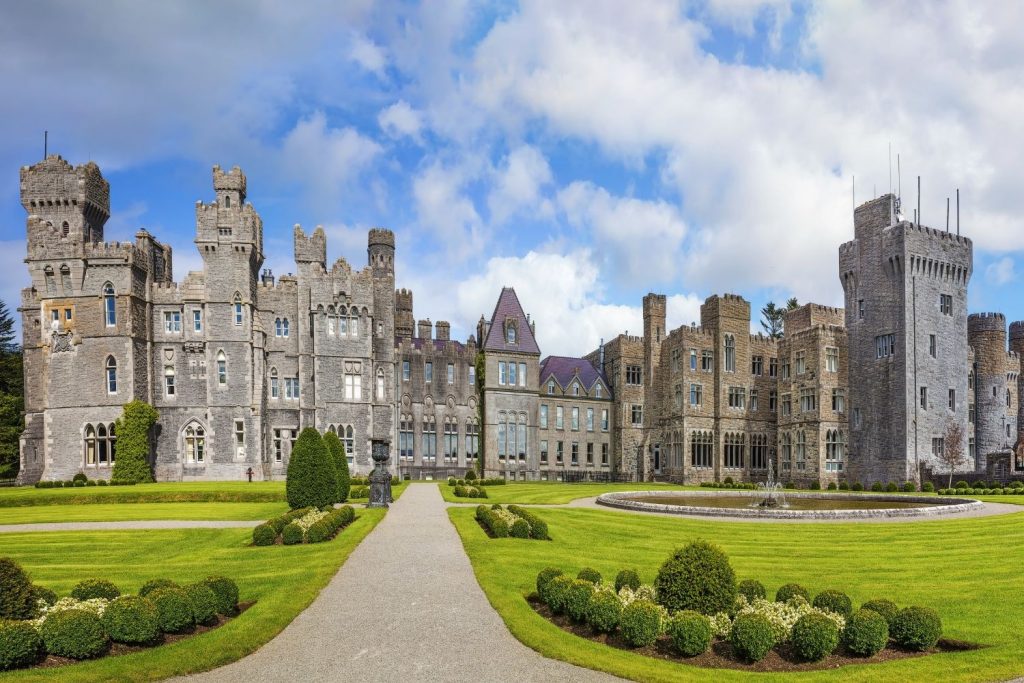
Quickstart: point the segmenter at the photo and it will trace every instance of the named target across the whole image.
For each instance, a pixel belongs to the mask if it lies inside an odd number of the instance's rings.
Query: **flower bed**
[[[4,613],[0,613],[0,671],[36,667],[51,667],[72,664],[80,660],[128,653],[157,646],[216,628],[240,614],[250,604],[239,604],[238,586],[232,580],[222,577],[210,577],[194,584],[179,586],[170,580],[160,579],[147,582],[138,596],[121,594],[117,587],[105,580],[85,580],[75,587],[72,595],[94,594],[99,586],[107,591],[107,597],[57,597],[50,591],[32,585],[23,571],[13,561],[0,559],[5,587],[13,595],[31,595],[35,601],[28,619],[18,603],[4,603]]]
[[[279,544],[288,545],[325,542],[332,539],[355,519],[355,510],[347,505],[340,508],[327,508],[322,510],[315,508],[304,508],[293,510],[254,528],[253,533],[253,546],[266,546]]]
[[[578,636],[645,655],[700,666],[758,671],[805,670],[881,661],[945,651],[977,649],[980,645],[943,639],[941,619],[933,609],[913,606],[900,609],[888,600],[867,601],[855,612],[849,598],[839,590],[823,590],[810,602],[803,587],[791,583],[780,588],[774,601],[764,598],[764,586],[753,580],[741,582],[739,592],[727,556],[714,546],[698,541],[672,555],[660,569],[655,585],[637,584],[635,571],[623,570],[613,583],[603,581],[595,569],[583,568],[575,578],[551,566],[537,576],[537,591],[527,598],[536,611],[559,627]],[[727,609],[718,609],[727,600]]]
[[[509,505],[504,508],[500,505],[496,504],[489,507],[485,505],[479,505],[476,510],[476,520],[492,538],[504,538],[508,537],[541,540],[550,540],[547,525],[544,521],[524,508],[514,505]]]

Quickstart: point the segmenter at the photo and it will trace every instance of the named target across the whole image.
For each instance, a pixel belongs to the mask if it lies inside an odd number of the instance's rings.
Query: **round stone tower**
[[[983,473],[987,467],[987,455],[998,451],[1005,452],[1005,420],[1006,408],[1005,403],[1007,340],[1005,317],[999,313],[975,313],[968,316],[968,343],[975,351],[974,383],[975,415],[974,435],[976,447],[976,470]]]
[[[1016,353],[1018,357],[1018,368],[1017,406],[1018,411],[1017,420],[1018,433],[1017,441],[1024,437],[1024,403],[1020,399],[1023,395],[1020,390],[1024,387],[1024,372],[1019,372],[1022,368],[1020,364],[1024,362],[1024,321],[1015,321],[1010,324],[1009,329],[1009,342],[1010,350]]]

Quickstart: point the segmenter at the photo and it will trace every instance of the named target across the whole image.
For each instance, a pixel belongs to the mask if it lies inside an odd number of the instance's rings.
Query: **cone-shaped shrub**
[[[336,478],[336,497],[335,502],[342,503],[347,501],[350,489],[350,476],[344,444],[334,432],[328,431],[322,438],[329,452],[335,468]]]
[[[311,506],[320,508],[332,504],[338,494],[336,471],[327,447],[318,431],[311,426],[302,430],[292,451],[287,470],[286,491],[287,501],[292,509]]]
[[[9,558],[0,558],[0,619],[9,619],[16,620],[32,618],[35,614],[35,596],[32,584],[28,576],[17,562]]]

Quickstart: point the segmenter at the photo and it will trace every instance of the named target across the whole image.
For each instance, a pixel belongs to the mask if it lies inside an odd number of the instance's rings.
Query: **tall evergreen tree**
[[[335,502],[340,503],[346,502],[349,494],[350,486],[350,476],[344,444],[335,432],[328,431],[323,436],[323,440],[330,454],[333,461],[336,473],[337,487],[337,492]]]
[[[0,479],[12,478],[17,475],[19,467],[19,437],[23,427],[23,400],[24,384],[21,349],[17,343],[13,317],[4,302],[0,300]]]
[[[777,339],[782,338],[783,328],[783,320],[785,311],[774,304],[776,303],[769,301],[761,310],[762,319],[761,324],[765,332],[770,338]]]
[[[799,306],[798,299],[795,297],[793,297],[789,299],[788,298],[786,306],[787,310],[790,311],[797,309]]]
[[[286,497],[290,507],[296,509],[310,506],[323,507],[332,504],[337,494],[337,474],[329,452],[319,432],[314,427],[306,427],[301,431],[290,456],[286,477]]]

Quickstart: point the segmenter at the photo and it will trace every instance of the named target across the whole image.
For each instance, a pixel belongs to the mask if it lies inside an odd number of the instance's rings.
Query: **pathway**
[[[188,679],[192,681],[335,681],[352,679],[393,683],[397,681],[616,681],[611,676],[545,658],[517,641],[488,602],[476,579],[436,485],[415,485],[408,488],[372,533],[360,544],[316,600],[274,639],[243,660]]]
[[[254,527],[266,520],[240,521],[212,520],[208,521],[198,520],[147,520],[145,521],[104,521],[82,522],[38,523],[0,525],[0,533],[68,531],[143,530],[248,528]]]

